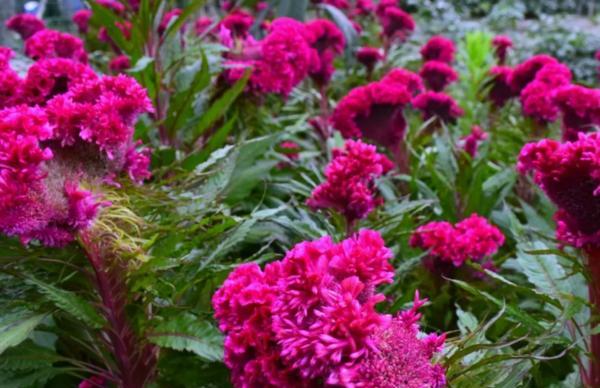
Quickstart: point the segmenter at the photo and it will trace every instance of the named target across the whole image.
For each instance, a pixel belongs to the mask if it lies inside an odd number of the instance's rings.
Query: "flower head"
[[[158,27],[158,31],[159,35],[163,35],[173,20],[177,19],[181,14],[182,10],[178,8],[175,8],[165,13]]]
[[[72,17],[72,21],[76,24],[78,28],[78,32],[81,34],[87,34],[89,27],[89,22],[92,16],[92,10],[83,9],[75,12]]]
[[[25,41],[25,54],[29,57],[35,60],[54,58],[63,58],[70,59],[87,64],[88,58],[81,39],[66,33],[61,32],[49,29],[45,29],[37,32]]]
[[[343,52],[345,44],[345,39],[343,34],[339,28],[332,22],[326,19],[317,19],[306,23],[307,40],[313,51],[312,65],[309,74],[317,84],[322,85],[328,83],[334,71],[333,61],[335,57]]]
[[[445,89],[450,84],[458,80],[458,73],[450,66],[446,62],[434,61],[426,61],[420,70],[419,74],[425,82],[429,89],[439,92]]]
[[[520,94],[520,98],[523,109],[523,113],[541,123],[551,122],[557,119],[559,112],[559,108],[555,103],[553,97],[556,88],[570,83],[572,77],[570,69],[566,66],[558,63],[554,63],[546,65],[537,72],[535,79],[522,89]]]
[[[479,143],[483,141],[488,138],[488,134],[485,132],[483,130],[480,126],[474,125],[471,130],[470,134],[461,138],[462,144],[462,149],[473,158],[476,156]]]
[[[366,137],[386,147],[395,147],[402,141],[406,127],[406,123],[403,113],[404,106],[410,102],[411,95],[406,87],[399,83],[379,81],[371,83],[351,90],[337,105],[332,116],[332,122],[335,128],[340,131],[344,138],[361,137]]]
[[[386,74],[381,81],[383,83],[390,83],[400,85],[401,87],[405,87],[412,96],[424,90],[423,82],[419,75],[402,68],[395,68]]]
[[[414,30],[416,25],[411,15],[399,8],[394,6],[387,6],[378,17],[380,22],[383,27],[383,34],[389,38],[396,38],[403,42]]]
[[[96,1],[99,5],[112,11],[116,13],[117,14],[121,14],[125,12],[125,7],[120,1],[114,0],[96,0]]]
[[[124,55],[120,55],[115,57],[109,62],[109,69],[114,73],[121,73],[130,68],[131,66],[131,62],[128,56]]]
[[[510,48],[514,45],[510,37],[503,35],[497,35],[492,39],[492,44],[495,50],[495,54],[497,58],[500,65],[502,65],[506,62],[506,58],[509,47]]]
[[[577,141],[579,132],[589,132],[595,124],[595,126],[600,125],[600,91],[596,89],[592,89],[577,85],[568,85],[562,87],[555,91],[553,100],[557,105],[562,114],[563,138],[564,141]]]
[[[491,80],[491,86],[489,96],[493,103],[497,107],[501,107],[505,105],[507,101],[516,96],[510,84],[510,81],[513,69],[506,66],[495,66],[490,70]]]
[[[21,39],[26,40],[30,37],[37,32],[46,28],[44,22],[40,19],[34,15],[28,14],[17,14],[8,19],[5,24],[7,29],[17,32],[20,35]]]
[[[344,149],[338,149],[334,151],[333,159],[325,171],[326,181],[315,188],[307,204],[314,209],[320,209],[331,208],[341,213],[350,222],[366,217],[380,202],[375,197],[375,179],[391,170],[392,164],[384,155],[376,153],[376,147],[357,141],[348,140]]]
[[[546,65],[559,63],[555,58],[548,55],[537,55],[532,57],[520,64],[514,67],[509,81],[514,93],[518,94],[531,82],[535,79],[537,73]]]
[[[372,73],[373,70],[378,62],[384,59],[384,56],[378,48],[370,47],[362,47],[357,50],[356,55],[358,62],[366,67],[368,73]]]
[[[442,36],[434,36],[421,48],[420,52],[422,57],[424,61],[430,61],[434,60],[449,63],[453,62],[456,49],[453,41],[449,39]]]
[[[214,22],[212,18],[204,16],[201,16],[196,20],[195,25],[195,32],[197,36],[199,36],[207,32],[211,26],[212,26]]]
[[[246,12],[240,10],[236,10],[225,17],[220,23],[220,25],[230,30],[234,37],[241,38],[245,38],[248,34],[250,28],[254,22],[253,16]]]
[[[15,71],[10,66],[10,59],[12,56],[12,50],[0,46],[0,109],[17,105],[23,102],[22,89],[23,85],[23,81]]]
[[[463,116],[463,110],[460,108],[452,97],[444,93],[438,92],[426,92],[419,95],[412,100],[412,103],[414,107],[422,112],[423,118],[425,120],[429,120],[430,118],[435,117],[444,122],[454,123],[458,117]]]

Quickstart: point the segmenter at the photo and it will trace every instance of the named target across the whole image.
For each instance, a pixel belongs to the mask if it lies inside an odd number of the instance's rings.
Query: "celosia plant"
[[[433,60],[448,63],[453,63],[456,49],[454,43],[449,39],[442,36],[434,36],[421,48],[420,52],[422,57],[424,61],[431,61]]]
[[[458,79],[458,73],[450,66],[444,62],[431,60],[424,63],[419,73],[419,74],[429,89],[436,92],[441,92],[449,85]]]

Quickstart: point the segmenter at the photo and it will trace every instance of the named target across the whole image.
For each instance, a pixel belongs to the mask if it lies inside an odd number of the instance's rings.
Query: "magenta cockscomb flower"
[[[423,91],[424,87],[423,82],[419,75],[402,68],[395,68],[390,71],[382,78],[381,82],[385,84],[389,83],[396,84],[407,89],[409,93],[413,96]]]
[[[405,41],[414,30],[416,25],[412,16],[400,8],[393,6],[387,6],[381,14],[378,14],[379,20],[383,28],[383,35],[389,39],[396,39],[400,41]]]
[[[356,0],[352,14],[356,16],[356,15],[360,16],[369,15],[375,10],[375,5],[372,0]]]
[[[119,15],[124,13],[126,9],[124,5],[124,4],[119,1],[115,0],[96,0],[96,2],[99,5],[112,11]]]
[[[512,39],[510,37],[503,35],[498,35],[493,38],[492,42],[495,52],[496,57],[500,65],[504,65],[506,63],[506,59],[508,51],[513,45]]]
[[[0,70],[2,70],[8,67],[10,67],[10,60],[13,58],[14,54],[13,50],[7,47],[0,46]]]
[[[424,63],[419,73],[419,74],[429,89],[438,92],[442,91],[450,84],[458,80],[458,74],[451,66],[444,62],[431,60]]]
[[[554,100],[562,114],[563,141],[577,141],[579,132],[588,132],[592,130],[594,126],[600,126],[600,91],[597,89],[592,89],[577,85],[570,85],[559,88],[554,94]]]
[[[519,94],[515,94],[511,86],[510,81],[513,69],[507,66],[493,66],[490,71],[491,78],[490,82],[491,84],[489,96],[495,107],[502,107],[512,98],[516,97]]]
[[[240,10],[236,10],[229,14],[220,22],[220,26],[227,28],[231,32],[234,37],[243,39],[247,37],[249,31],[254,22],[254,17],[248,13],[244,11]]]
[[[111,72],[118,74],[118,73],[122,73],[127,70],[131,67],[131,62],[128,56],[126,55],[119,55],[111,59],[111,60],[108,65]]]
[[[44,105],[52,98],[57,95],[66,93],[75,84],[82,82],[96,79],[98,77],[93,70],[86,65],[79,62],[68,59],[60,58],[53,58],[51,59],[43,59],[33,64],[29,69],[25,78],[23,86],[23,100],[31,105]]]
[[[558,118],[559,110],[558,106],[554,102],[554,96],[556,89],[562,86],[570,84],[572,77],[570,69],[565,65],[558,63],[551,63],[543,67],[537,72],[535,78],[520,92],[520,99],[525,116],[531,117],[539,123],[546,123],[554,121]]]
[[[366,137],[386,147],[391,148],[397,147],[403,139],[406,128],[406,121],[403,114],[403,109],[410,101],[411,95],[405,86],[398,82],[398,83],[380,81],[371,83],[351,90],[338,104],[333,112],[332,119],[333,126],[341,133],[344,138],[355,138]]]
[[[307,40],[313,50],[313,54],[311,68],[309,74],[314,81],[319,85],[325,85],[329,83],[335,69],[333,63],[335,57],[343,52],[345,44],[345,39],[343,34],[336,24],[326,19],[318,19],[310,21],[306,24]]]
[[[367,70],[367,74],[372,74],[375,67],[378,62],[384,59],[384,56],[380,50],[380,49],[373,47],[362,47],[357,50],[356,55],[358,62],[365,66]]]
[[[449,39],[442,36],[434,36],[421,48],[420,52],[422,57],[424,61],[432,61],[432,60],[444,62],[449,64],[454,61],[454,58],[456,49],[453,41]]]
[[[307,40],[307,33],[305,25],[291,18],[278,18],[271,23],[268,35],[261,41],[255,41],[250,37],[244,41],[242,52],[233,52],[228,56],[232,58],[225,63],[228,67],[224,74],[224,79],[231,83],[237,81],[248,68],[253,69],[249,82],[248,90],[257,93],[274,93],[286,96],[290,93],[292,89],[306,77],[313,65],[314,53]],[[228,33],[227,29],[221,30]]]
[[[81,382],[78,386],[78,388],[96,388],[103,387],[106,385],[106,381],[103,377],[99,376],[93,376],[89,378],[82,381]]]
[[[473,158],[476,156],[478,148],[481,142],[485,141],[488,137],[488,135],[480,126],[474,125],[471,130],[469,134],[461,138],[461,148],[468,154]]]
[[[520,64],[514,67],[509,81],[514,93],[518,95],[528,84],[534,80],[538,72],[545,66],[551,64],[556,64],[559,62],[555,58],[548,55],[537,55],[532,57]]]
[[[83,9],[75,12],[72,17],[72,21],[77,25],[78,31],[81,34],[86,34],[89,29],[89,22],[92,16],[92,11],[87,9]]]
[[[72,35],[65,33],[49,29],[45,29],[37,32],[25,41],[25,54],[34,60],[54,58],[63,58],[70,59],[84,63],[88,61],[87,53],[84,48],[83,42],[78,38]]]
[[[23,81],[15,71],[10,66],[10,60],[13,55],[13,51],[8,48],[0,46],[0,109],[17,105],[23,102],[22,89]]]
[[[40,19],[34,15],[28,14],[17,14],[8,19],[5,24],[6,28],[10,30],[14,31],[20,35],[21,39],[26,40],[30,37],[37,32],[45,29],[46,27],[44,22]]]
[[[158,27],[158,31],[159,35],[163,35],[173,20],[177,19],[181,14],[182,10],[178,8],[174,8],[164,14],[162,19]]]
[[[256,264],[243,264],[231,273],[223,285],[213,296],[213,306],[219,327],[225,334],[225,360],[232,373],[233,385],[248,387],[280,386],[285,388],[326,386],[369,387],[369,378],[378,371],[388,371],[390,375],[377,377],[382,381],[387,376],[391,383],[399,381],[426,382],[434,375],[443,383],[445,373],[441,367],[431,364],[432,355],[443,347],[444,336],[423,335],[419,330],[417,309],[426,302],[416,297],[413,309],[402,312],[395,318],[378,313],[375,307],[385,298],[375,290],[380,285],[392,282],[393,269],[389,262],[391,254],[378,232],[363,230],[336,245],[330,237],[298,244],[281,261],[268,264],[263,272]]]
[[[196,35],[199,36],[205,33],[210,32],[209,29],[214,23],[214,21],[212,18],[205,16],[201,16],[195,21],[194,26]]]
[[[381,17],[385,12],[387,8],[392,7],[398,7],[398,1],[396,0],[380,0],[378,3],[375,11],[377,16]]]
[[[424,120],[428,120],[434,117],[438,118],[441,122],[454,123],[458,117],[462,116],[464,112],[463,111],[452,97],[442,92],[426,92],[419,95],[412,100],[412,105],[421,112]]]
[[[447,222],[434,221],[417,228],[410,238],[410,245],[428,251],[429,256],[443,263],[451,263],[455,268],[463,265],[465,261],[470,260],[481,262],[496,253],[500,247],[504,244],[505,238],[499,229],[492,225],[484,218],[473,213],[471,216],[453,225]]]
[[[557,238],[563,242],[577,247],[600,246],[600,202],[599,197],[600,189],[600,138],[597,133],[584,134],[579,132],[577,140],[563,143],[549,139],[545,139],[538,142],[525,145],[519,156],[518,170],[522,173],[533,171],[535,181],[555,204],[559,209],[555,215],[555,219],[557,223]]]
[[[334,149],[333,159],[325,170],[326,181],[315,188],[307,203],[312,209],[333,209],[342,214],[350,224],[367,216],[380,202],[375,193],[375,179],[391,170],[392,164],[384,155],[377,153],[375,146],[365,144],[360,141],[347,140],[344,149]]]

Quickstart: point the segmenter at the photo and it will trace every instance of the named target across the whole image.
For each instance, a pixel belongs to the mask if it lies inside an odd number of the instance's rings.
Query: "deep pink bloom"
[[[592,126],[600,126],[600,91],[597,89],[592,89],[577,85],[569,85],[560,88],[554,92],[554,101],[562,113],[563,141],[576,141],[578,137],[577,133],[582,132],[588,132],[592,130]]]
[[[3,50],[4,48],[0,46],[0,109],[17,105],[23,102],[23,81],[15,71],[10,66],[9,62],[12,52],[10,49]]]
[[[383,29],[383,34],[388,38],[393,39],[397,39],[404,42],[414,30],[416,25],[411,15],[397,7],[389,6],[384,9],[383,13],[378,16]]]
[[[339,212],[351,223],[367,216],[381,202],[375,196],[375,179],[391,170],[392,164],[384,155],[377,153],[375,146],[365,144],[360,141],[348,140],[345,144],[345,148],[334,150],[333,159],[325,171],[326,181],[315,188],[307,203],[312,209],[325,209],[330,208]]]
[[[82,380],[78,387],[79,388],[95,388],[104,387],[106,383],[105,379],[103,377],[99,376],[93,376],[83,381]]]
[[[449,39],[442,36],[434,36],[421,48],[420,52],[422,57],[424,61],[430,61],[435,60],[443,62],[450,63],[454,61],[454,57],[456,49],[453,41]]]
[[[597,133],[579,133],[576,141],[562,143],[549,139],[544,139],[536,143],[529,143],[522,149],[519,157],[518,170],[522,173],[533,171],[535,181],[555,204],[559,209],[555,215],[555,219],[557,223],[557,238],[563,242],[578,247],[599,246],[600,242],[600,192],[600,138]]]
[[[283,150],[286,157],[290,160],[294,161],[299,159],[299,156],[300,146],[296,143],[292,141],[285,141],[281,143],[279,147]]]
[[[201,16],[196,20],[195,25],[195,31],[197,36],[199,36],[207,32],[210,32],[209,29],[213,24],[214,22],[212,18],[204,16]]]
[[[370,47],[362,47],[357,50],[356,55],[358,62],[365,66],[367,69],[367,73],[371,74],[374,69],[376,64],[380,61],[384,59],[384,56],[378,48]]]
[[[403,109],[410,101],[411,95],[406,87],[400,83],[379,81],[371,83],[351,90],[338,104],[333,112],[332,119],[333,126],[340,132],[344,138],[366,137],[386,147],[395,148],[403,139],[406,128],[406,121],[403,114]]]
[[[178,8],[174,8],[164,14],[162,19],[158,27],[158,31],[159,35],[163,35],[166,31],[170,24],[173,19],[177,19],[181,14],[182,10]]]
[[[128,56],[124,55],[120,55],[115,57],[109,62],[109,69],[114,73],[121,73],[130,68],[131,66],[131,62]]]
[[[72,17],[72,21],[77,25],[79,33],[82,34],[87,34],[89,27],[89,22],[92,16],[92,10],[83,9],[75,12]]]
[[[412,100],[412,105],[417,109],[421,111],[424,120],[428,120],[433,117],[436,117],[443,122],[454,123],[458,117],[462,116],[464,112],[457,104],[453,98],[445,93],[437,92],[426,92],[419,95]]]
[[[488,138],[488,135],[480,126],[474,125],[471,130],[470,134],[461,138],[462,145],[462,149],[473,158],[476,156],[478,147],[480,143]]]
[[[369,15],[375,10],[375,6],[372,0],[356,0],[353,11],[352,15]]]
[[[509,47],[510,48],[514,45],[510,37],[503,35],[498,35],[493,38],[492,43],[494,47],[496,56],[500,65],[502,65],[506,62],[506,58]]]
[[[83,42],[78,38],[69,34],[49,29],[44,29],[34,34],[25,41],[25,54],[29,57],[35,60],[54,58],[63,58],[70,59],[84,63],[87,63],[88,59],[87,54],[84,48]]]
[[[150,168],[151,158],[150,160],[151,149],[147,148],[141,148],[140,150],[136,149],[141,146],[141,140],[131,145],[131,146],[127,151],[125,157],[125,163],[123,168],[133,183],[140,184],[151,177]]]
[[[335,57],[343,52],[345,44],[345,39],[341,30],[332,22],[326,19],[317,19],[306,23],[307,41],[313,50],[312,64],[309,74],[314,81],[319,85],[325,85],[329,82],[335,69],[333,63]]]
[[[380,0],[377,5],[376,10],[376,15],[380,17],[382,17],[384,14],[387,8],[392,7],[398,7],[398,0]]]
[[[121,14],[125,12],[125,6],[120,2],[116,0],[96,0],[96,3],[101,6],[110,10],[116,13],[117,14]]]
[[[558,87],[570,84],[572,77],[570,69],[566,66],[559,63],[554,63],[543,66],[537,73],[534,80],[527,85],[520,93],[520,98],[524,114],[540,123],[545,123],[554,121],[558,118],[559,108],[555,103],[553,97],[555,92]]]
[[[456,267],[462,266],[466,260],[480,261],[496,253],[503,244],[505,240],[504,236],[499,229],[492,225],[484,218],[473,213],[471,216],[454,225],[447,222],[431,222],[417,228],[411,237],[410,242],[411,246],[427,250],[430,256],[442,262],[451,263]]]
[[[528,84],[534,80],[538,71],[548,64],[557,64],[558,60],[548,55],[537,55],[532,57],[520,64],[514,67],[509,81],[514,93],[519,94]]]
[[[419,74],[424,81],[428,88],[434,91],[442,91],[450,84],[458,80],[458,74],[451,66],[444,62],[436,61],[426,61],[422,67]]]
[[[386,74],[381,81],[383,84],[390,83],[397,84],[401,86],[406,88],[412,96],[417,94],[424,90],[423,82],[419,75],[402,68],[395,68]]]
[[[79,62],[68,59],[58,58],[43,59],[33,64],[28,71],[23,86],[23,100],[31,105],[37,104],[44,105],[54,96],[68,92],[73,85],[81,82],[96,79],[97,77],[93,70],[86,65]]]
[[[236,10],[228,15],[220,22],[220,26],[224,27],[231,31],[234,37],[241,38],[245,38],[254,22],[253,16],[246,12],[240,10]]]
[[[510,84],[510,81],[512,72],[512,68],[505,66],[495,66],[490,69],[490,74],[492,78],[490,82],[491,86],[489,96],[493,103],[497,107],[503,107],[507,102],[507,101],[516,96]]]
[[[0,70],[3,70],[9,67],[10,67],[10,61],[14,54],[14,53],[11,48],[0,46]]]
[[[17,14],[8,19],[5,24],[6,28],[16,32],[20,35],[21,39],[26,40],[30,37],[37,32],[46,28],[44,22],[40,19],[34,15],[28,14]]]

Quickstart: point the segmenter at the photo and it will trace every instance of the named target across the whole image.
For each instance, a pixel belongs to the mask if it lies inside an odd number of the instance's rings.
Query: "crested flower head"
[[[383,27],[383,34],[388,38],[395,38],[403,42],[414,30],[416,26],[414,20],[410,14],[395,6],[387,6],[378,17],[380,22]]]
[[[420,52],[422,57],[424,61],[430,61],[434,60],[449,63],[453,62],[456,49],[453,41],[449,39],[442,36],[434,36],[421,48]]]
[[[489,96],[493,103],[497,107],[501,107],[505,105],[507,101],[516,96],[510,84],[510,81],[512,73],[512,68],[505,66],[495,66],[490,69],[491,81],[490,79],[491,86]]]
[[[234,37],[241,38],[245,38],[248,34],[250,28],[254,22],[253,16],[246,12],[239,10],[235,10],[224,18],[220,23],[220,25],[226,28],[231,32]]]
[[[478,147],[480,143],[488,138],[488,135],[480,126],[474,125],[471,130],[470,134],[461,138],[462,144],[462,149],[473,158],[476,156]]]
[[[378,48],[370,47],[362,47],[357,50],[356,55],[357,61],[367,68],[367,72],[370,73],[372,72],[378,62],[384,59],[384,56]]]
[[[569,85],[559,88],[554,94],[554,103],[556,103],[562,114],[563,141],[577,141],[579,132],[589,132],[594,125],[599,127],[600,123],[600,91],[596,89],[592,89],[577,85]]]
[[[21,39],[26,40],[30,37],[37,32],[46,28],[45,23],[40,19],[34,15],[28,14],[17,14],[8,19],[5,24],[7,29],[14,31],[20,35]]]
[[[412,100],[412,103],[414,107],[422,112],[423,118],[424,120],[428,120],[433,117],[436,117],[443,122],[454,123],[458,117],[463,116],[463,110],[460,108],[452,97],[442,92],[426,92],[419,95]]]
[[[556,88],[570,84],[572,77],[570,69],[565,65],[558,63],[551,63],[541,68],[537,73],[534,80],[527,85],[520,93],[520,98],[523,109],[523,113],[541,123],[551,122],[558,118],[559,108],[555,103],[553,98]]]
[[[369,15],[375,10],[375,6],[373,2],[373,0],[356,0],[354,7],[353,14],[354,15]]]
[[[381,81],[383,83],[391,83],[406,88],[412,96],[424,90],[423,82],[419,75],[402,68],[394,68],[385,75]]]
[[[480,261],[496,253],[503,244],[505,239],[500,230],[491,224],[484,218],[473,213],[471,216],[454,225],[447,222],[431,222],[417,228],[411,237],[410,242],[411,246],[420,248],[428,251],[430,256],[441,262],[451,263],[456,267],[461,267],[466,260]]]
[[[97,4],[116,13],[117,14],[121,14],[125,12],[125,6],[120,1],[116,0],[96,0]]]
[[[131,67],[131,62],[128,56],[124,55],[119,55],[115,57],[109,62],[109,68],[111,72],[116,73],[123,73],[123,72]]]
[[[22,89],[23,81],[15,71],[10,66],[10,60],[13,54],[11,49],[4,47],[0,47],[0,109],[17,105],[23,102]]]
[[[503,35],[497,35],[492,39],[492,44],[495,50],[495,54],[498,60],[498,63],[502,65],[506,62],[506,58],[509,47],[510,48],[514,45],[510,37]]]
[[[524,146],[519,156],[518,170],[523,174],[531,170],[534,174],[534,180],[555,204],[559,209],[555,215],[555,220],[557,224],[557,238],[563,242],[577,247],[600,246],[600,201],[598,196],[600,185],[600,138],[597,133],[579,133],[577,140],[563,143],[549,139],[544,139],[536,143],[530,143]]]
[[[311,69],[309,74],[317,84],[323,85],[329,82],[334,71],[333,61],[335,57],[343,52],[345,44],[345,39],[343,34],[339,28],[332,22],[326,19],[317,19],[306,23],[307,40],[313,51],[313,55]]]
[[[174,8],[164,14],[162,19],[158,27],[158,31],[159,35],[163,35],[166,31],[167,29],[170,25],[172,21],[177,19],[181,14],[182,10],[178,8]]]
[[[332,116],[332,122],[335,128],[340,131],[344,138],[361,137],[366,137],[386,147],[395,147],[402,141],[406,127],[406,123],[403,113],[404,106],[410,102],[411,95],[407,88],[399,82],[397,83],[380,81],[371,83],[351,90],[337,105]]]
[[[87,9],[83,9],[75,12],[72,17],[72,21],[77,25],[78,31],[81,34],[87,34],[89,27],[89,22],[92,16],[92,11]]]
[[[377,153],[375,147],[361,142],[348,140],[344,149],[335,149],[333,159],[325,171],[326,181],[314,189],[311,197],[307,202],[309,206],[315,209],[322,209],[331,208],[341,213],[350,222],[366,217],[380,202],[375,196],[375,179],[391,170],[392,164],[384,155]]]
[[[545,66],[551,64],[556,64],[559,62],[555,58],[548,55],[535,55],[522,63],[514,67],[509,81],[514,93],[519,94],[528,84],[534,80],[538,72]]]
[[[34,60],[54,58],[62,58],[71,59],[83,63],[87,63],[88,59],[87,54],[84,48],[83,42],[78,38],[69,34],[49,29],[45,29],[37,32],[25,41],[25,54]]]
[[[212,18],[205,16],[201,16],[196,20],[195,25],[195,32],[197,36],[199,36],[207,32],[210,32],[209,29],[213,24],[214,22]]]
[[[450,84],[454,82],[458,79],[458,73],[450,66],[444,62],[431,60],[424,63],[419,73],[419,74],[425,82],[429,89],[439,92],[445,89]]]

